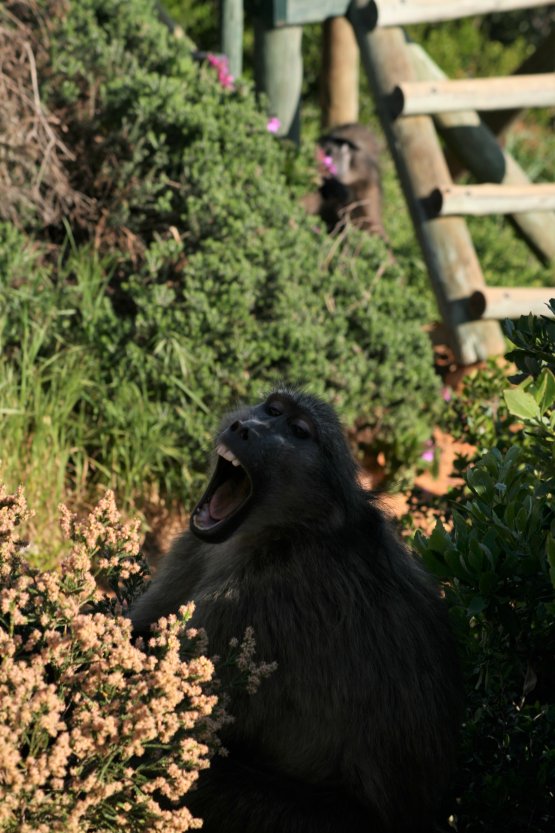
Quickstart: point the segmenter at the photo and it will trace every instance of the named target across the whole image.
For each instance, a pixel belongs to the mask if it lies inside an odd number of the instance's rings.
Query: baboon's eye
[[[266,404],[265,408],[266,412],[269,416],[276,417],[281,416],[283,412],[282,408],[279,405],[279,403],[274,402]]]
[[[310,427],[306,421],[302,419],[298,418],[291,422],[290,427],[293,434],[296,438],[301,439],[309,439],[312,435]]]

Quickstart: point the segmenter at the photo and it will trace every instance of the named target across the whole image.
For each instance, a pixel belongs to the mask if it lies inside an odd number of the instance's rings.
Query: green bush
[[[463,749],[459,804],[457,814],[462,831],[552,831],[555,818],[553,787],[555,780],[555,592],[555,320],[544,317],[527,316],[506,325],[506,333],[518,347],[509,356],[520,370],[520,385],[505,392],[507,409],[523,426],[513,433],[511,446],[503,452],[493,447],[465,475],[469,497],[455,511],[452,531],[448,532],[439,522],[429,539],[417,533],[416,545],[429,569],[445,582],[445,592],[460,640],[467,681],[467,710],[463,733]]]
[[[193,62],[186,42],[173,39],[155,17],[151,0],[82,0],[61,13],[57,0],[39,0],[40,17],[31,22],[30,36],[42,36],[41,97],[64,124],[63,139],[76,158],[66,166],[71,184],[81,198],[68,235],[67,221],[44,226],[40,214],[25,223],[14,254],[13,230],[4,226],[0,239],[0,256],[6,260],[1,280],[6,303],[0,313],[4,360],[15,384],[18,414],[12,413],[14,396],[4,405],[7,418],[5,465],[17,443],[39,423],[29,407],[30,388],[20,381],[26,348],[17,335],[23,321],[43,338],[32,361],[36,390],[51,389],[50,377],[40,378],[42,366],[64,368],[60,381],[73,379],[80,388],[70,414],[56,433],[71,451],[59,458],[77,484],[84,479],[108,482],[126,496],[160,492],[188,502],[199,483],[219,414],[239,397],[256,397],[280,377],[305,383],[336,403],[347,422],[370,427],[376,451],[384,450],[391,471],[414,464],[430,431],[439,386],[432,370],[432,351],[421,325],[431,316],[430,307],[410,285],[410,278],[391,259],[383,242],[351,230],[341,239],[329,239],[293,198],[296,176],[307,177],[291,160],[290,151],[269,135],[249,85],[223,89],[210,65]],[[36,259],[36,268],[23,274],[18,258]]]
[[[441,428],[456,439],[475,446],[477,455],[484,454],[494,446],[504,450],[512,443],[512,427],[516,420],[508,411],[504,398],[507,382],[508,363],[500,363],[498,357],[490,358],[483,366],[465,376],[462,384],[459,389],[451,394],[448,404],[441,416]]]

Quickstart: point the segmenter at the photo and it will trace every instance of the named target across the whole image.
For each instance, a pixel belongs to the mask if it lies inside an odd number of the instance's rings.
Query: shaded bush
[[[429,539],[418,533],[415,542],[428,568],[445,582],[445,591],[459,636],[466,668],[468,704],[463,734],[463,754],[458,817],[461,831],[552,831],[555,820],[555,679],[553,665],[555,646],[555,470],[553,465],[555,442],[555,320],[530,315],[506,326],[506,332],[518,348],[508,355],[521,371],[519,386],[505,392],[507,409],[522,423],[518,432],[513,425],[512,444],[502,452],[496,447],[481,457],[465,476],[469,497],[455,510],[453,530],[449,533],[439,522]]]

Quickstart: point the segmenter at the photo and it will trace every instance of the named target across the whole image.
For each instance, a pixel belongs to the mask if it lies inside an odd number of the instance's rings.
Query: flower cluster
[[[120,830],[177,833],[202,826],[187,810],[185,795],[219,746],[217,731],[228,718],[216,697],[213,663],[194,649],[199,635],[185,626],[193,608],[189,606],[158,622],[148,643],[132,640],[129,620],[116,612],[104,613],[91,568],[92,562],[125,584],[137,574],[131,564],[138,544],[136,526],[122,523],[110,493],[81,525],[64,508],[61,521],[72,542],[71,554],[57,573],[34,571],[23,559],[16,529],[29,515],[22,491],[10,496],[0,486],[0,832],[5,833],[79,833]],[[183,661],[182,648],[188,641],[187,661]]]
[[[433,463],[435,459],[435,445],[434,440],[430,439],[426,441],[424,450],[421,455],[421,460],[427,463]]]
[[[8,495],[4,486],[0,482],[0,578],[1,582],[9,578],[12,567],[16,568],[19,562],[18,551],[21,545],[17,531],[17,527],[26,522],[31,516],[21,486],[16,495]]]
[[[211,53],[207,53],[206,59],[210,65],[214,67],[217,71],[218,76],[218,80],[222,87],[229,89],[234,89],[234,78],[229,69],[229,63],[227,55],[218,55]]]
[[[247,627],[241,644],[237,638],[230,641],[230,649],[237,649],[237,654],[231,658],[233,663],[244,678],[244,682],[247,693],[251,694],[255,694],[259,687],[261,682],[277,669],[277,662],[266,663],[262,662],[257,664],[254,660],[254,656],[256,649],[256,644],[253,627]]]
[[[109,489],[85,521],[78,521],[63,504],[59,507],[62,529],[66,537],[73,545],[71,553],[61,567],[67,575],[82,575],[91,578],[91,570],[99,582],[113,593],[111,600],[101,603],[103,612],[124,613],[132,602],[143,589],[148,573],[147,564],[140,554],[140,521],[124,521],[116,505],[114,493]]]

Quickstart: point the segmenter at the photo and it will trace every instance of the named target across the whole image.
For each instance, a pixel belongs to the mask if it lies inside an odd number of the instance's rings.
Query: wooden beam
[[[258,14],[270,25],[274,27],[281,27],[291,25],[300,25],[319,22],[331,17],[345,16],[350,0],[260,0],[256,5]]]
[[[367,3],[366,18],[373,26],[385,27],[390,26],[400,26],[416,23],[445,21],[471,16],[551,5],[552,0],[377,0]]]
[[[555,287],[547,288],[536,288],[530,287],[512,288],[487,287],[473,293],[468,302],[471,313],[476,319],[493,320],[502,320],[506,318],[515,318],[532,313],[536,315],[544,315],[553,317],[551,312],[547,305],[550,300],[555,297]]]
[[[530,181],[525,172],[508,152],[500,147],[496,139],[474,110],[436,114],[434,121],[449,148],[456,154],[464,166],[481,182],[492,182],[510,185],[527,185]],[[555,214],[531,212],[514,214],[509,218],[526,241],[543,261],[555,261]],[[445,79],[445,75],[420,45],[410,42],[409,47],[411,62],[418,80],[437,79]]]
[[[392,93],[391,100],[392,113],[393,117],[432,114],[468,109],[481,111],[529,107],[547,107],[555,105],[555,73],[541,73],[543,74],[473,79],[460,79],[430,82],[426,81],[404,82],[396,86]]]
[[[524,60],[514,72],[513,75],[524,75],[533,73],[550,72],[555,71],[555,27],[545,37],[540,43],[535,51]],[[483,119],[484,122],[496,136],[502,135],[519,115],[521,109],[510,109],[484,113]]]
[[[355,30],[363,62],[374,96],[378,112],[399,176],[428,270],[441,315],[449,331],[451,344],[457,360],[465,365],[504,351],[504,341],[499,325],[494,322],[474,322],[470,320],[467,299],[475,291],[485,289],[485,282],[465,221],[455,217],[428,219],[420,201],[429,193],[431,182],[441,186],[451,185],[451,180],[432,120],[424,116],[412,117],[392,122],[388,102],[392,89],[402,81],[412,81],[415,77],[402,29],[378,29],[371,32],[366,0],[354,0],[349,9],[349,17]]]
[[[510,185],[485,184],[477,185],[450,186],[434,189],[427,199],[430,216],[445,216],[468,215],[481,216],[493,214],[511,214],[519,212],[540,211],[555,211],[555,184]]]

